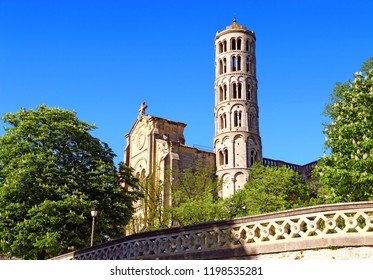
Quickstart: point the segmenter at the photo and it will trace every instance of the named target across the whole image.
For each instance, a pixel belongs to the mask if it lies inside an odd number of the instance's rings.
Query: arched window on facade
[[[237,38],[237,50],[241,50],[241,38]]]
[[[145,169],[142,169],[140,177],[141,179],[145,179],[146,175],[145,176],[146,172],[145,174]]]

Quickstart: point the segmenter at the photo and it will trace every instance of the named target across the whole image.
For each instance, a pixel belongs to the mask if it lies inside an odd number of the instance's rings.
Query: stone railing
[[[99,260],[106,259],[230,259],[249,258],[254,255],[279,253],[289,251],[326,248],[366,246],[373,246],[373,202],[350,203],[316,206],[261,215],[250,216],[226,221],[222,221],[136,234],[54,258],[57,259]]]
[[[285,166],[299,173],[304,173],[312,170],[317,163],[317,161],[314,161],[309,163],[305,165],[299,165],[286,162],[278,160],[275,160],[267,158],[263,158],[262,163],[265,166],[274,166],[278,167]]]
[[[310,181],[313,168],[315,167],[318,161],[314,161],[304,165],[299,165],[286,162],[278,160],[275,160],[267,158],[263,158],[261,163],[265,166],[271,166],[280,167],[285,166],[290,169],[300,174],[306,181]]]

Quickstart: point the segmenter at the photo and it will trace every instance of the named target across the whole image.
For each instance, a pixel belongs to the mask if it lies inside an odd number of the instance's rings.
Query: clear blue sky
[[[321,124],[328,120],[321,115],[336,82],[346,82],[373,53],[373,0],[338,1],[312,0],[255,1],[251,0],[221,1],[187,1],[41,0],[0,0],[0,114],[17,111],[22,107],[33,110],[40,104],[76,111],[79,119],[99,126],[92,134],[107,143],[117,155],[116,162],[123,160],[123,150],[126,144],[124,135],[128,133],[136,119],[141,102],[145,100],[148,105],[148,114],[186,123],[185,137],[187,145],[213,146],[214,126],[213,114],[214,102],[214,38],[216,33],[232,23],[233,18],[237,16],[237,22],[255,31],[257,39],[257,77],[259,84],[259,117],[264,156],[304,165],[321,157],[323,153],[324,137]]]

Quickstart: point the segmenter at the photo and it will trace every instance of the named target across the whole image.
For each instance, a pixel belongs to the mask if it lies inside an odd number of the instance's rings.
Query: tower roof
[[[225,28],[228,30],[229,29],[236,29],[247,30],[246,26],[239,25],[237,22],[236,17],[234,17],[233,23]]]
[[[221,31],[217,31],[216,35],[215,40],[219,38],[222,35],[229,33],[236,32],[240,32],[249,34],[253,37],[255,38],[255,34],[254,31],[251,31],[246,28],[246,26],[240,25],[237,22],[236,17],[234,17],[233,22],[231,25],[227,26],[225,30]]]

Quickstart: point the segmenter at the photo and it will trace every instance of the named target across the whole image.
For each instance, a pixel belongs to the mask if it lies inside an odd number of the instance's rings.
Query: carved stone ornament
[[[146,138],[146,136],[144,132],[142,131],[138,134],[136,143],[138,148],[139,149],[141,150],[144,146]]]

